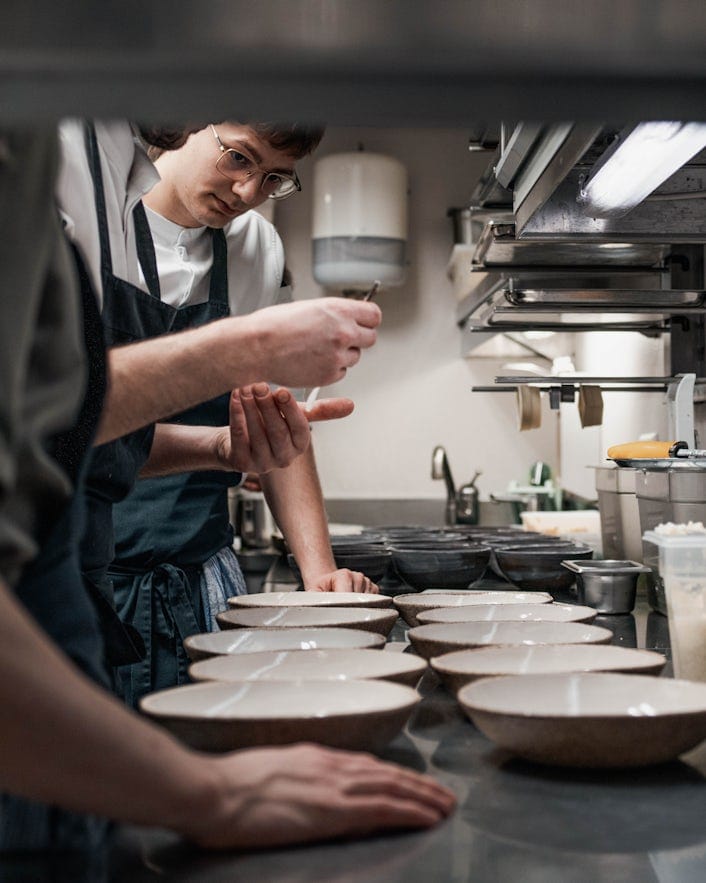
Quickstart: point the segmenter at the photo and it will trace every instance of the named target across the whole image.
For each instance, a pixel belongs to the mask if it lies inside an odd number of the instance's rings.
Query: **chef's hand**
[[[360,360],[362,350],[374,346],[382,314],[377,304],[339,297],[323,297],[270,306],[227,321],[237,322],[239,327],[251,330],[254,347],[248,352],[265,354],[266,362],[261,360],[262,375],[272,382],[287,386],[302,387],[324,386],[342,379],[348,370]]]
[[[362,836],[381,830],[431,827],[446,818],[454,809],[456,799],[450,791],[427,776],[365,754],[336,750],[308,744],[287,747],[249,749],[207,760],[213,773],[213,789],[203,813],[189,813],[181,832],[200,846],[216,849],[274,847],[334,838]]]
[[[229,426],[220,428],[216,433],[215,442],[216,458],[223,468],[235,471],[265,473],[277,468],[284,468],[307,450],[311,440],[309,422],[313,420],[336,419],[346,416],[353,410],[353,402],[348,399],[322,399],[321,408],[306,410],[294,399],[289,390],[282,388],[272,391],[266,383],[259,383],[235,390],[231,394],[229,412]]]
[[[362,573],[342,568],[331,572],[323,574],[316,579],[305,584],[306,591],[329,592],[345,592],[378,593],[380,588]]]

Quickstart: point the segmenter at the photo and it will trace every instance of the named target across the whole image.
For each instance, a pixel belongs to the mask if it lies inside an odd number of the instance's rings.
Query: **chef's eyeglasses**
[[[261,174],[260,188],[267,197],[273,199],[284,199],[301,190],[301,185],[296,173],[274,172],[263,169],[252,160],[242,149],[226,148],[219,137],[214,125],[209,125],[220,150],[221,154],[216,163],[217,170],[228,179],[240,182],[245,181],[256,174]]]

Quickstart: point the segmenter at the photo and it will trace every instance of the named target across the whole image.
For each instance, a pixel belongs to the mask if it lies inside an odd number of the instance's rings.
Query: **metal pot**
[[[240,537],[244,548],[265,548],[271,545],[272,535],[276,528],[274,519],[262,493],[235,489],[229,496],[229,502],[230,518],[236,534]]]

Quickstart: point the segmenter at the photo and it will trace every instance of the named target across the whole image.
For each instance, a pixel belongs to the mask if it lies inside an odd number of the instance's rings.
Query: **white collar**
[[[192,244],[204,237],[208,228],[204,226],[194,228],[190,227],[184,227],[172,221],[145,205],[151,229],[162,242],[167,245]]]

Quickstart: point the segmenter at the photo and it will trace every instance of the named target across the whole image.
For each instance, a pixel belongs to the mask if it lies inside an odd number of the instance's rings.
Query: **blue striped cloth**
[[[220,627],[216,621],[216,615],[228,608],[227,599],[232,596],[247,594],[247,586],[235,553],[230,546],[224,548],[210,558],[204,563],[200,579],[201,594],[204,613],[205,626],[208,631],[219,631]]]

